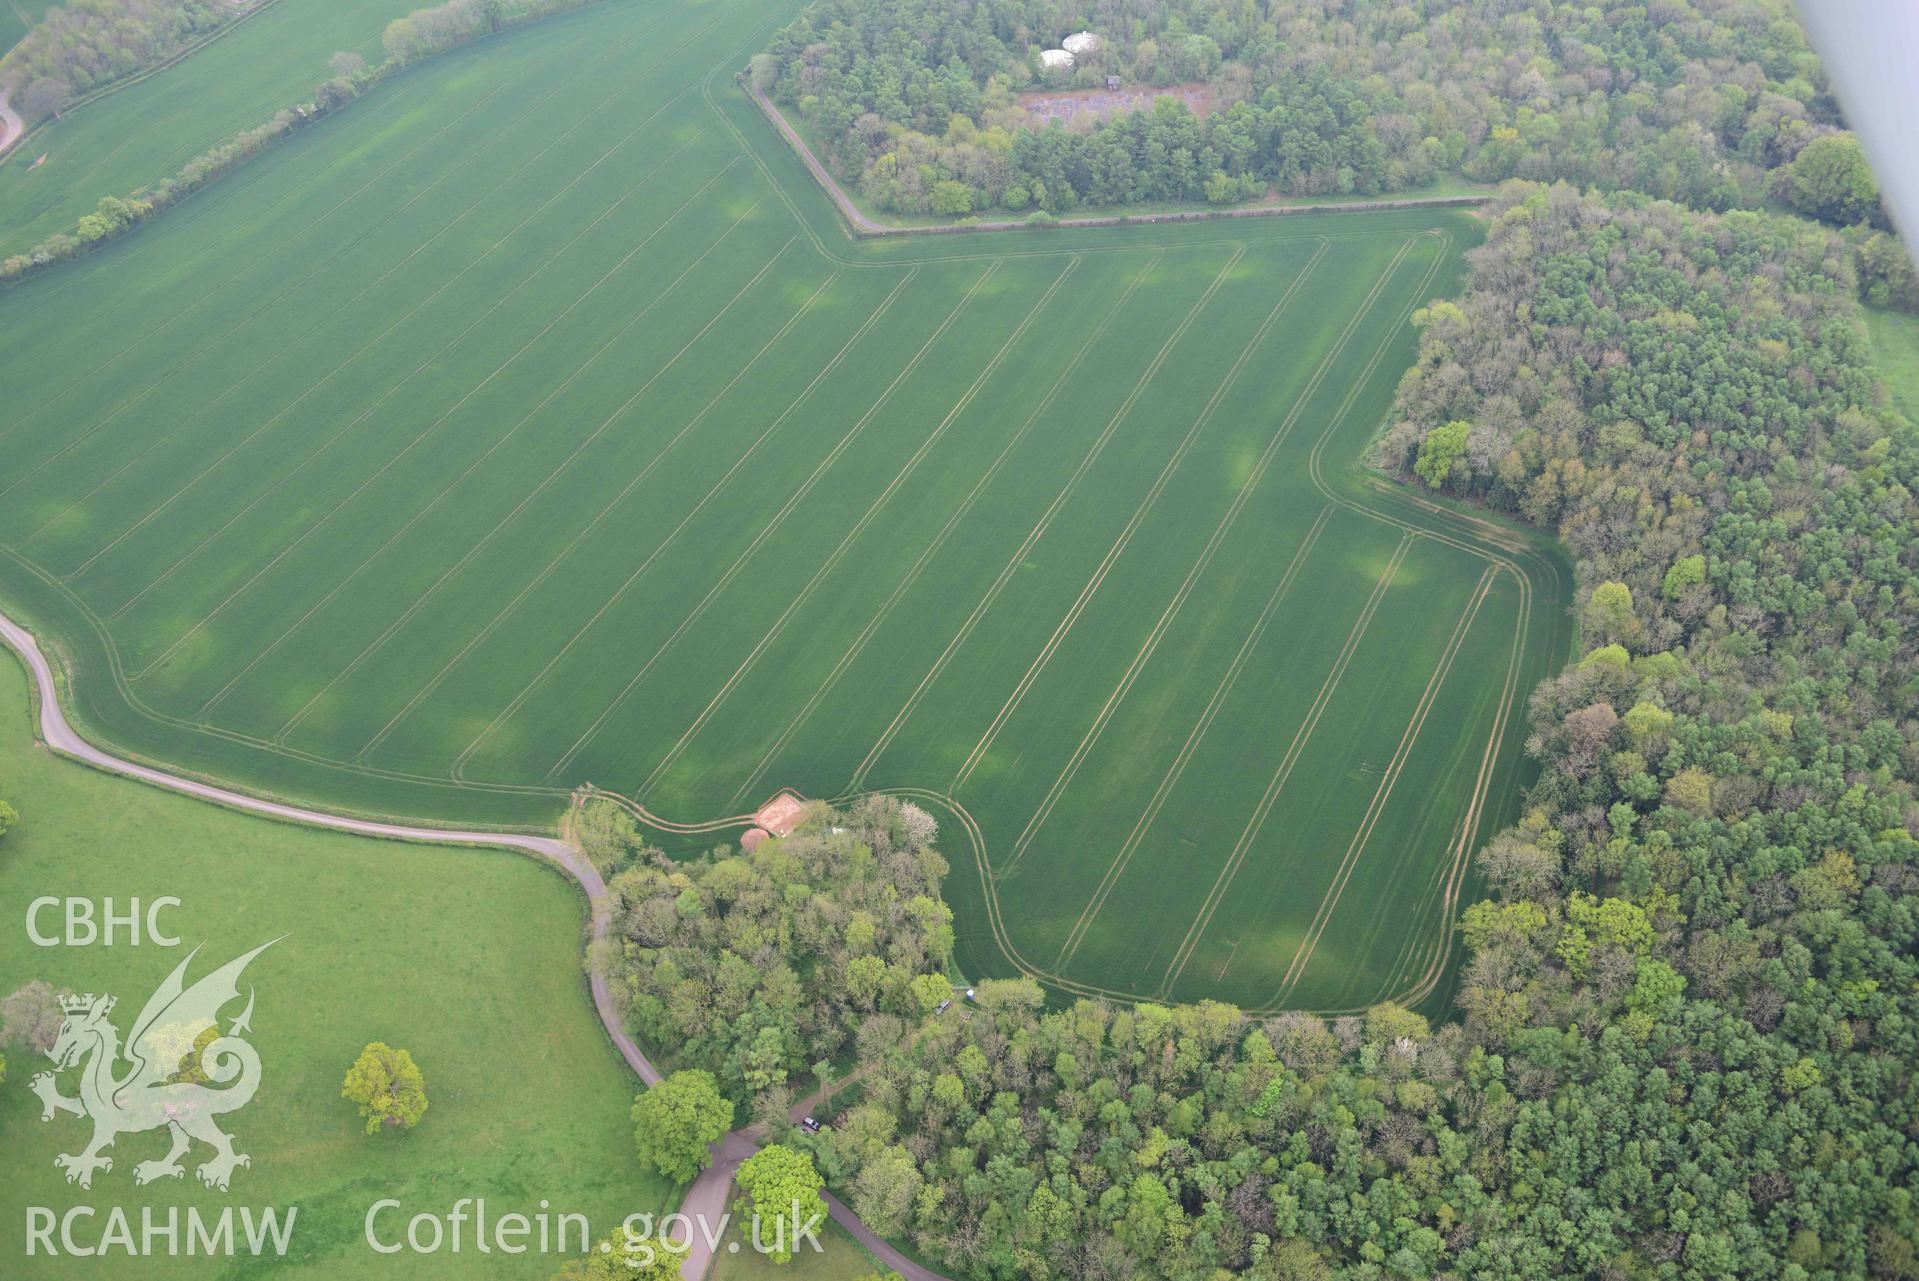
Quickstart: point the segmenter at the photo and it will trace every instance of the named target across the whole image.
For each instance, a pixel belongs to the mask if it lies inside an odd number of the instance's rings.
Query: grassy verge
[[[536,1212],[543,1198],[609,1231],[625,1213],[665,1208],[674,1191],[639,1168],[627,1131],[633,1083],[594,1018],[577,960],[583,905],[568,882],[535,862],[502,852],[432,849],[316,832],[235,814],[64,762],[30,741],[26,677],[11,658],[0,660],[0,791],[23,815],[0,849],[0,894],[13,924],[0,934],[0,991],[34,979],[120,998],[114,1020],[124,1034],[148,995],[193,946],[205,943],[189,977],[282,934],[245,975],[258,992],[251,1040],[263,1059],[260,1093],[224,1123],[253,1165],[236,1173],[229,1195],[202,1189],[190,1171],[206,1154],[196,1147],[185,1179],[135,1187],[132,1166],[165,1152],[160,1132],[121,1136],[90,1192],[65,1183],[52,1158],[82,1147],[90,1130],[69,1115],[45,1124],[27,1082],[46,1062],[12,1047],[0,1093],[0,1140],[8,1175],[0,1187],[0,1275],[25,1279],[75,1276],[73,1259],[25,1256],[25,1207],[119,1206],[215,1214],[226,1205],[300,1207],[288,1261],[235,1259],[209,1272],[205,1259],[92,1258],[86,1271],[98,1277],[256,1276],[295,1266],[303,1278],[547,1277],[559,1265],[555,1257],[458,1254],[376,1256],[363,1242],[363,1217],[376,1199],[395,1198],[411,1213],[443,1214],[461,1196],[486,1197],[490,1213]],[[15,911],[40,895],[126,901],[172,895],[183,901],[162,919],[183,946],[35,947]],[[426,1074],[431,1107],[417,1131],[366,1137],[353,1107],[337,1096],[348,1063],[373,1038],[409,1047]]]

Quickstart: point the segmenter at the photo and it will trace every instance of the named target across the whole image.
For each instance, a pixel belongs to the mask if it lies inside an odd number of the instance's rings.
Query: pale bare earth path
[[[9,93],[5,90],[0,90],[0,154],[4,154],[20,136],[24,129],[24,121],[12,108],[9,101]]]
[[[573,844],[553,838],[508,833],[451,830],[358,819],[263,799],[119,758],[92,745],[68,722],[60,705],[52,668],[29,630],[0,613],[0,638],[24,660],[38,693],[40,738],[54,751],[107,771],[241,811],[370,837],[438,844],[508,847],[552,861],[582,886],[591,904],[593,940],[604,938],[611,926],[611,907],[603,877]],[[713,1164],[688,1188],[679,1210],[695,1223],[705,1221],[716,1233],[720,1215],[725,1213],[735,1171],[758,1147],[757,1138],[745,1128],[726,1135],[713,1146]],[[596,970],[589,976],[593,1004],[607,1035],[633,1072],[649,1087],[659,1083],[663,1076],[624,1030],[605,977]],[[831,1216],[881,1261],[908,1281],[948,1281],[943,1276],[913,1262],[871,1231],[838,1198],[825,1194]],[[711,1248],[695,1228],[691,1250],[682,1268],[683,1281],[701,1281],[710,1262]]]

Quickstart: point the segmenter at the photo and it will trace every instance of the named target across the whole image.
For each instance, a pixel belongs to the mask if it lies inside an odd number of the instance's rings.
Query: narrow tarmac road
[[[583,887],[591,905],[593,940],[606,937],[612,912],[603,877],[575,846],[559,839],[508,833],[449,830],[357,819],[267,800],[124,760],[93,746],[70,725],[60,705],[52,669],[29,630],[0,613],[0,637],[23,658],[36,688],[40,711],[39,737],[55,751],[105,770],[239,810],[366,836],[440,844],[482,845],[517,849],[552,861]],[[692,1221],[718,1227],[738,1165],[759,1148],[757,1136],[745,1128],[729,1133],[713,1146],[713,1164],[688,1188],[679,1210]],[[590,976],[592,1002],[607,1034],[633,1072],[649,1087],[659,1083],[663,1076],[623,1029],[606,978],[596,970]],[[830,1215],[880,1260],[908,1281],[949,1281],[945,1277],[913,1262],[872,1232],[842,1202],[826,1194]],[[690,1252],[682,1267],[683,1281],[702,1281],[713,1252],[696,1227]]]

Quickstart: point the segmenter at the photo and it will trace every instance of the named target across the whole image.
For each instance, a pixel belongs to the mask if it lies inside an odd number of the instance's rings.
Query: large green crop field
[[[1513,811],[1524,691],[1565,657],[1564,568],[1523,535],[1421,503],[1358,470],[1414,346],[1411,310],[1453,288],[1475,221],[1432,210],[849,242],[803,171],[732,85],[732,74],[796,5],[630,0],[509,34],[407,74],[119,245],[1,296],[0,597],[43,629],[70,667],[78,716],[122,750],[342,808],[475,823],[550,824],[581,782],[623,793],[668,825],[743,816],[781,786],[822,797],[882,788],[913,793],[940,813],[968,973],[1033,972],[1066,991],[1332,1009],[1428,994],[1440,980],[1469,847]]]
[[[414,0],[271,0],[270,4],[177,63],[78,107],[10,151],[0,167],[0,255],[20,251],[57,232],[68,231],[106,195],[126,196],[173,174],[184,162],[235,133],[265,123],[276,110],[304,99],[327,74],[331,54],[350,49],[377,63],[381,56],[379,38],[387,22],[419,6]],[[14,0],[30,15],[47,7]],[[12,11],[0,0],[0,19]],[[11,44],[0,31],[0,50]]]

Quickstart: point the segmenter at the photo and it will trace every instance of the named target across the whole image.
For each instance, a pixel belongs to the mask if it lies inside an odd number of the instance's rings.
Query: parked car
[[[806,1116],[801,1122],[801,1127],[810,1133],[817,1133],[821,1131],[823,1127],[821,1123],[810,1116]]]

